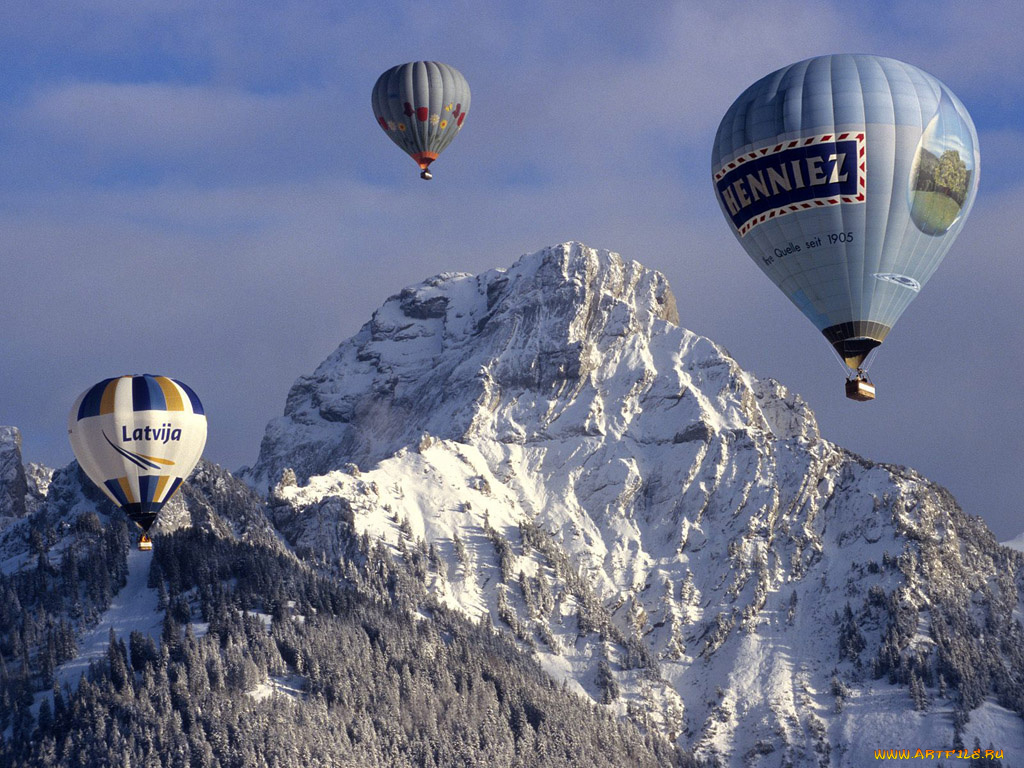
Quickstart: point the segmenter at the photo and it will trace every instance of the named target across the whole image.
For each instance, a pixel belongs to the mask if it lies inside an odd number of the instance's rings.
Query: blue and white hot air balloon
[[[918,68],[896,60],[872,55],[839,54],[812,58],[778,70],[750,86],[731,106],[718,127],[712,157],[712,172],[719,204],[733,231],[754,262],[819,329],[851,370],[846,393],[855,399],[871,399],[875,394],[862,369],[869,353],[878,346],[939,265],[961,229],[973,203],[978,184],[979,158],[977,133],[965,107],[943,83]]]
[[[161,509],[192,471],[200,459],[207,436],[207,422],[202,404],[191,388],[175,379],[147,374],[106,379],[89,388],[78,397],[71,410],[68,421],[69,438],[78,463],[89,478],[143,530],[140,549],[151,549],[147,533]]]
[[[444,63],[433,61],[416,61],[392,67],[379,76],[372,93],[372,107],[376,120],[392,141],[410,155],[420,168],[423,180],[433,178],[428,167],[452,141],[461,129],[470,107],[470,91],[467,81],[459,71]]]

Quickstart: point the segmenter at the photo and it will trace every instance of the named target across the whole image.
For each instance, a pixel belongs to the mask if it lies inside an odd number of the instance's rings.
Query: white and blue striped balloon
[[[75,401],[68,418],[69,439],[80,467],[106,496],[147,533],[162,508],[192,471],[200,459],[207,438],[207,423],[204,408],[193,390],[179,380],[146,374],[105,379],[86,390]]]

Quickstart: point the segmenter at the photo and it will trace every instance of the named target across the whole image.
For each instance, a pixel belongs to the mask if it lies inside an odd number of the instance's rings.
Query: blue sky
[[[967,511],[984,517],[1001,540],[1024,531],[1024,419],[1020,418],[1024,339],[1020,312],[1024,243],[1023,8],[1018,2],[654,2],[592,4],[582,17],[576,4],[543,0],[281,2],[80,0],[75,3],[7,0],[0,11],[0,228],[0,422],[22,429],[26,458],[60,467],[72,459],[64,424],[75,395],[102,377],[131,372],[165,373],[186,381],[201,395],[211,418],[206,457],[232,469],[254,461],[266,422],[282,412],[288,388],[359,328],[388,295],[436,273],[506,267],[522,254],[570,239],[609,249],[666,273],[676,293],[682,325],[722,343],[752,374],[778,379],[810,401],[825,437],[874,460],[906,464],[950,488]],[[748,260],[719,212],[711,185],[710,152],[718,120],[742,89],[774,69],[808,57],[833,52],[872,52],[913,63],[950,85],[974,116],[981,143],[981,185],[973,213],[946,261],[882,346],[872,369],[880,399],[857,405],[842,396],[842,373],[823,338]],[[473,90],[472,111],[460,136],[438,162],[429,184],[375,124],[369,105],[372,84],[387,66],[415,59],[440,59],[462,70]]]

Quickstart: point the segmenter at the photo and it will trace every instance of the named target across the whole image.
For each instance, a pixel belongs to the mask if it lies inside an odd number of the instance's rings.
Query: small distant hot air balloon
[[[930,278],[961,229],[976,195],[980,159],[976,131],[966,108],[944,84],[914,66],[879,56],[842,54],[813,58],[778,70],[749,87],[730,107],[718,128],[712,156],[712,172],[719,203],[736,236],[756,264],[820,330],[849,368],[847,395],[854,399],[873,399],[874,391],[864,372],[865,358],[884,340],[898,318]]]
[[[207,437],[207,423],[201,401],[188,386],[174,379],[146,374],[106,379],[89,388],[78,397],[69,415],[68,426],[69,438],[78,463],[89,478],[143,530],[139,549],[151,549],[148,531],[162,508],[192,471],[200,459]]]
[[[433,178],[428,167],[451,142],[462,127],[470,106],[470,90],[467,82],[458,70],[441,62],[418,61],[395,66],[383,73],[378,79],[373,89],[372,98],[373,111],[378,123],[391,139],[420,165],[422,179]]]

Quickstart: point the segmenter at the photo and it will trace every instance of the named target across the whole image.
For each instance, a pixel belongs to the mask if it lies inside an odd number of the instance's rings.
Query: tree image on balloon
[[[938,157],[922,146],[915,163],[914,181],[911,190],[911,217],[917,227],[927,235],[943,235],[959,217],[967,196],[972,174],[957,149],[945,149]]]
[[[977,192],[979,160],[977,134],[968,112],[946,85],[912,65],[879,56],[840,54],[805,60],[771,73],[747,88],[728,109],[719,126],[712,154],[712,176],[722,211],[749,257],[826,338],[848,369],[847,395],[858,400],[874,399],[874,388],[865,375],[872,355],[941,263],[963,225]]]
[[[915,158],[909,190],[912,222],[924,233],[935,236],[944,234],[959,218],[972,187],[974,172],[974,151],[970,137],[953,129],[959,122],[959,113],[949,99],[943,99],[922,135]]]

